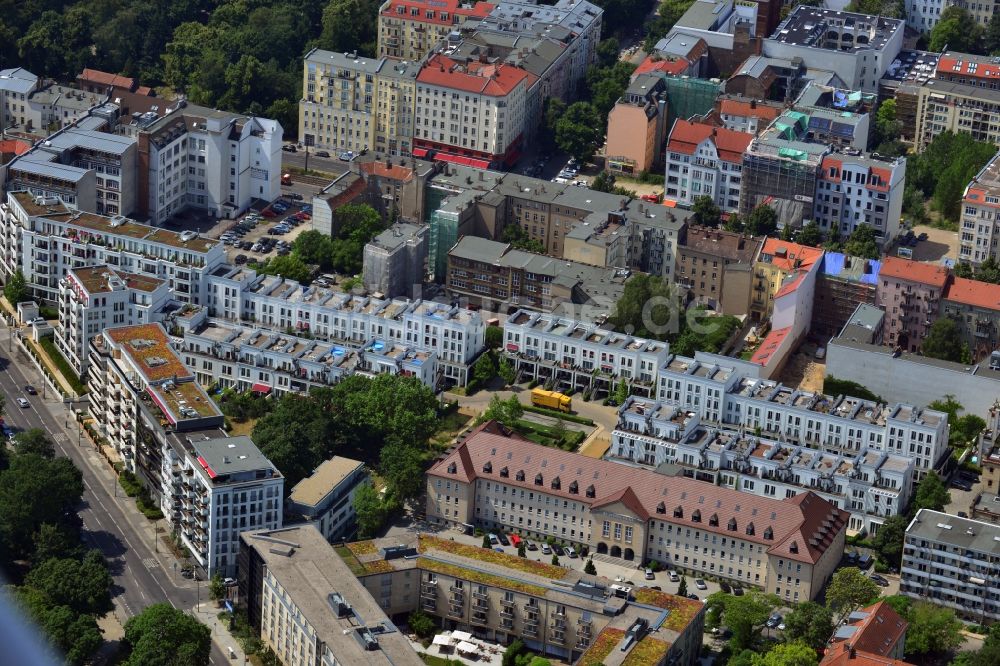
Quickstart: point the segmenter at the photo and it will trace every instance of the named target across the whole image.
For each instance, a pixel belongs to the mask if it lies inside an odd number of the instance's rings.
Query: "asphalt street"
[[[61,397],[50,390],[43,391],[43,379],[25,352],[10,341],[10,327],[0,323],[0,390],[6,398],[5,421],[17,432],[32,428],[40,428],[47,432],[55,443],[58,454],[70,458],[82,473],[85,490],[79,512],[84,527],[83,538],[89,545],[99,549],[106,558],[115,585],[112,591],[116,617],[123,623],[149,605],[165,601],[184,611],[193,610],[199,598],[207,595],[207,585],[185,580],[172,568],[173,554],[154,553],[153,532],[147,520],[134,509],[134,501],[121,491],[107,461],[100,456],[86,437],[82,436],[68,405],[64,404]],[[228,663],[219,647],[213,643],[212,664]],[[30,408],[20,408],[16,402],[16,398],[26,398],[30,404]],[[38,396],[26,394],[24,387],[30,384],[38,390]]]

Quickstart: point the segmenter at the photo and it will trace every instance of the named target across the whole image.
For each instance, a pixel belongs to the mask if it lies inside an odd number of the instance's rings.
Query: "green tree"
[[[4,288],[4,295],[10,304],[16,307],[17,303],[25,302],[28,298],[28,291],[26,282],[22,272],[19,268],[8,280]]]
[[[688,593],[686,578],[687,577],[681,576],[680,581],[678,587],[678,593],[677,591],[678,596],[686,597]]]
[[[726,231],[737,233],[743,232],[745,225],[743,219],[736,213],[730,213],[723,226]]]
[[[894,569],[900,566],[906,529],[908,525],[907,517],[900,515],[895,515],[887,518],[873,537],[873,546],[884,562]]]
[[[23,587],[17,590],[17,599],[28,615],[42,631],[52,647],[65,657],[66,662],[78,666],[87,663],[104,642],[94,615],[80,614],[65,605],[54,605],[44,593],[29,587]]]
[[[551,560],[551,564],[555,566],[559,566],[560,562],[557,554],[553,553]]]
[[[410,613],[407,620],[408,625],[413,632],[422,638],[429,638],[433,636],[437,630],[437,624],[434,619],[418,609]]]
[[[597,141],[603,126],[598,113],[594,106],[587,102],[576,102],[568,107],[556,123],[555,132],[555,139],[558,147],[572,156],[582,165],[588,163],[594,153]]]
[[[733,632],[729,643],[730,653],[735,654],[753,646],[761,625],[766,621],[773,609],[781,604],[777,596],[763,593],[756,590],[747,590],[744,595],[739,596],[718,592],[710,595],[706,601],[706,606],[710,609],[715,609],[722,622]]]
[[[375,55],[375,46],[377,31],[374,18],[378,13],[379,4],[370,0],[334,0],[327,5],[322,14],[322,31],[319,38],[319,42],[322,48],[341,52],[356,51],[369,56]]]
[[[902,124],[897,118],[897,109],[895,99],[887,99],[880,104],[875,119],[875,143],[878,152],[886,152],[882,150],[883,146],[889,147],[896,142],[900,138],[902,131]]]
[[[805,245],[813,247],[819,247],[823,241],[823,235],[818,225],[814,221],[810,221],[799,230],[795,238],[796,242]]]
[[[615,387],[612,399],[615,405],[621,406],[627,399],[629,395],[629,386],[626,380],[623,378],[618,381]]]
[[[482,542],[481,547],[485,549],[492,549],[492,544],[488,534],[484,533]]]
[[[882,599],[899,615],[905,619],[909,614],[913,601],[912,599],[906,596],[897,594],[885,597]]]
[[[921,662],[928,656],[949,653],[961,645],[964,640],[961,632],[964,628],[963,622],[957,619],[953,610],[937,606],[926,601],[917,601],[912,606],[906,618],[909,623],[906,636],[905,650],[907,659],[912,661],[915,656],[922,657]]]
[[[304,263],[300,257],[293,253],[283,256],[277,256],[270,259],[260,270],[262,273],[279,276],[302,283],[308,282],[312,276],[312,272],[308,266]]]
[[[736,653],[726,662],[726,666],[754,666],[754,658],[758,656],[757,652],[747,649],[740,652]]]
[[[721,211],[710,196],[704,195],[695,198],[692,208],[693,214],[692,218],[695,224],[702,226],[715,228],[721,224]]]
[[[597,573],[596,567],[593,562],[592,558],[587,561],[584,569],[584,573],[591,575],[596,575]]]
[[[879,596],[879,588],[876,583],[863,574],[857,567],[846,567],[836,571],[833,575],[827,588],[826,599],[827,605],[834,613],[849,612],[872,601]]]
[[[481,422],[484,421],[494,420],[508,427],[512,427],[523,415],[524,411],[523,407],[516,396],[513,395],[506,399],[502,399],[499,395],[493,394],[487,408],[481,417]]]
[[[759,205],[750,212],[747,218],[745,225],[746,234],[753,236],[769,236],[773,235],[777,228],[777,214],[774,209],[767,205]]]
[[[25,578],[25,585],[39,590],[55,605],[66,605],[78,614],[102,615],[112,609],[110,592],[112,580],[100,551],[92,550],[82,560],[70,559],[49,559],[35,566]]]
[[[526,552],[526,547],[523,541],[517,545],[517,553],[518,557],[525,558],[527,557]]]
[[[752,666],[816,666],[818,658],[816,649],[802,642],[790,642],[777,645],[764,654],[755,654],[752,659]]]
[[[515,638],[505,650],[502,656],[502,666],[516,666],[517,657],[527,653],[527,647],[520,638]]]
[[[76,559],[82,557],[84,552],[79,533],[74,527],[64,524],[45,524],[40,525],[33,537],[34,549],[31,559],[32,564],[36,565],[52,558],[69,558]]]
[[[30,556],[33,548],[33,536],[41,524],[60,524],[66,514],[80,502],[83,492],[82,476],[68,458],[45,459],[35,454],[25,454],[12,457],[9,468],[0,472],[0,558],[20,559]]]
[[[29,454],[36,454],[44,458],[51,459],[55,457],[55,447],[54,443],[48,436],[44,430],[40,428],[33,428],[17,434],[14,440],[14,447],[15,451],[18,455]]]
[[[610,37],[600,41],[597,47],[598,62],[600,66],[605,67],[613,66],[619,60],[620,52],[620,44],[618,39],[614,37]]]
[[[425,457],[422,450],[413,443],[396,438],[391,438],[383,447],[380,454],[380,464],[379,471],[396,498],[402,500],[417,496],[425,489],[424,470]]]
[[[182,664],[194,666],[204,666],[209,663],[211,644],[211,630],[193,617],[165,603],[150,605],[137,615],[129,619],[125,624],[124,641],[131,651],[124,665],[129,666],[166,666],[174,664]]]
[[[816,650],[822,649],[833,633],[833,624],[831,611],[818,603],[807,601],[797,605],[785,617],[784,622],[785,626],[784,637],[786,641],[800,641]]]
[[[640,274],[633,277],[626,283],[621,296],[615,306],[615,312],[609,320],[616,330],[641,337],[663,340],[680,332],[682,308],[677,290],[671,283],[658,276]]]
[[[357,517],[358,537],[363,539],[373,537],[381,527],[386,517],[382,502],[378,492],[370,484],[364,484],[357,489],[353,501],[353,506]]]
[[[913,513],[925,508],[935,511],[940,511],[951,502],[951,497],[946,485],[934,471],[930,471],[917,485],[913,501]]]
[[[498,326],[488,326],[485,331],[484,340],[485,338],[485,345],[487,349],[496,349],[502,346],[504,337],[503,329]]]
[[[1000,283],[1000,266],[993,256],[989,256],[975,269],[975,279],[981,281],[996,284]]]
[[[512,223],[505,226],[501,237],[503,242],[508,243],[514,248],[536,253],[541,254],[545,254],[545,246],[541,241],[531,238],[523,227],[516,223]]]
[[[954,395],[950,394],[946,394],[942,399],[931,402],[928,406],[930,409],[943,412],[947,414],[947,420],[950,427],[955,427],[959,418],[958,413],[964,409],[963,405],[956,400]]]
[[[516,378],[516,372],[514,367],[510,360],[505,356],[500,356],[497,371],[498,376],[500,376],[507,385],[513,384]]]
[[[220,575],[216,574],[211,579],[209,583],[209,593],[211,600],[218,601],[222,599],[226,596],[226,588],[223,580]]]
[[[950,433],[951,442],[962,445],[977,441],[979,435],[986,427],[986,423],[984,419],[974,414],[966,414],[958,419],[955,426]]]
[[[477,386],[481,386],[492,379],[498,373],[492,357],[491,353],[483,353],[474,364],[472,370],[473,380]]]
[[[947,316],[943,316],[935,319],[921,345],[921,353],[925,356],[955,362],[960,362],[962,357],[962,339],[959,327],[955,320]]]
[[[859,224],[849,237],[844,246],[844,250],[846,254],[863,258],[872,259],[878,259],[880,255],[879,247],[876,241],[876,234],[873,228],[866,224]]]
[[[329,267],[332,254],[332,238],[316,230],[306,230],[299,235],[293,243],[293,249],[296,255],[306,264],[315,264],[325,269]]]
[[[973,269],[969,263],[964,261],[960,261],[955,264],[952,270],[954,276],[957,277],[967,279],[974,279],[974,273]],[[995,15],[1000,17],[1000,14]]]
[[[946,48],[952,51],[977,53],[978,49],[978,43],[983,32],[976,20],[968,10],[957,6],[949,6],[942,11],[939,19],[930,33],[929,50],[942,53]]]

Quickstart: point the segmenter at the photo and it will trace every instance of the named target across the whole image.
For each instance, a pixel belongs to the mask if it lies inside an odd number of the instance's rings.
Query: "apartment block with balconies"
[[[949,270],[945,267],[888,256],[882,263],[876,286],[876,305],[884,310],[883,339],[886,345],[897,347],[904,351],[918,351],[931,326],[939,314],[940,302],[949,278]]]
[[[1000,620],[1000,565],[996,556],[1000,535],[1000,525],[960,517],[927,509],[921,509],[907,527],[901,569],[900,594],[952,609],[961,617],[982,624]]]

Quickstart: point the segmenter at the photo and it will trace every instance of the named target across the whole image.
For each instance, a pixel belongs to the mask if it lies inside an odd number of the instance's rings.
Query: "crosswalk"
[[[147,569],[152,570],[158,567],[160,562],[154,558],[144,558],[142,561],[144,565]]]

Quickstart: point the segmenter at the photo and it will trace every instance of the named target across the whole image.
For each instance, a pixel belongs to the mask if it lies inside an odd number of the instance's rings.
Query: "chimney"
[[[750,101],[750,107],[751,109],[755,109],[756,107],[756,100],[754,99]]]

